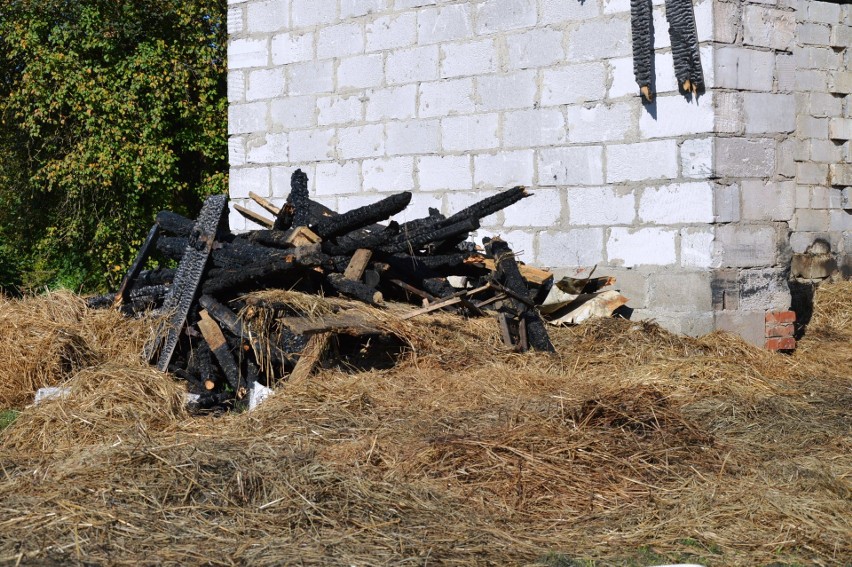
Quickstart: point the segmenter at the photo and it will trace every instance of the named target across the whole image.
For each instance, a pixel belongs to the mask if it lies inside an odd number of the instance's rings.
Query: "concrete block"
[[[470,114],[475,108],[473,78],[463,78],[424,83],[419,84],[419,116],[424,118],[457,114]]]
[[[284,69],[280,68],[273,68],[271,69],[261,69],[248,72],[248,79],[245,94],[246,101],[254,101],[279,97],[285,93],[286,81]]]
[[[740,309],[745,311],[758,310],[785,310],[790,308],[791,298],[786,269],[776,268],[771,269],[741,270],[739,274],[740,298]]]
[[[386,191],[390,192],[411,191],[415,188],[414,158],[409,156],[391,158],[369,159],[362,161],[363,187],[365,191]]]
[[[416,113],[417,85],[412,84],[395,87],[368,90],[365,96],[367,100],[366,117],[367,121],[395,120],[413,118]]]
[[[708,182],[674,184],[657,187],[647,187],[643,190],[639,199],[638,215],[641,223],[672,225],[670,224],[702,223],[712,223],[714,219],[714,204],[713,185]]]
[[[285,163],[288,161],[288,134],[286,133],[267,133],[261,137],[252,139],[246,143],[246,162],[252,164],[262,164]]]
[[[742,204],[742,218],[746,220],[769,221],[790,221],[793,217],[795,206],[796,185],[795,181],[772,182],[761,179],[743,180],[741,184]]]
[[[540,3],[539,24],[558,24],[575,22],[575,21],[594,18],[600,15],[601,8],[598,2],[566,2],[562,0],[544,0]],[[605,1],[604,13],[612,13],[620,11],[629,11],[629,1],[628,3],[627,10],[623,10],[623,2],[617,2],[617,0]],[[608,6],[610,11],[606,11]],[[622,4],[617,7],[616,4]]]
[[[381,86],[384,79],[383,55],[376,53],[344,58],[339,61],[337,72],[337,91],[343,91],[349,89],[361,89]]]
[[[841,207],[846,210],[852,209],[852,187],[847,187],[842,189],[841,198]]]
[[[276,0],[268,0],[260,2],[256,1],[247,3],[246,28],[247,33],[254,34],[269,33],[287,29],[290,23],[287,4]]]
[[[628,15],[624,14],[609,18],[584,21],[577,23],[568,36],[567,49],[567,57],[569,61],[592,61],[615,57],[631,55],[631,40],[630,21]]]
[[[608,60],[611,78],[607,95],[608,99],[615,99],[627,96],[636,97],[639,93],[633,70],[633,57],[623,57]]]
[[[713,228],[684,228],[680,230],[680,265],[687,268],[700,268],[705,269],[714,267],[719,263],[715,247],[715,232]]]
[[[447,205],[443,212],[448,215],[456,213],[483,199],[496,195],[499,191],[487,190],[489,191],[475,190],[473,191],[461,191],[446,193],[446,199]],[[501,218],[503,214],[498,212],[482,219],[482,224],[484,232],[480,236],[493,236],[496,232],[489,229],[493,227],[497,230],[502,227]],[[481,237],[475,240],[476,244],[481,244]]]
[[[317,165],[315,176],[316,176],[315,189],[317,195],[345,195],[354,193],[358,191],[360,184],[360,163],[353,161],[339,163],[325,163]]]
[[[714,151],[716,159],[716,174],[721,177],[768,177],[774,174],[776,166],[775,140],[767,138],[714,138]]]
[[[515,69],[535,68],[548,66],[564,60],[565,56],[562,45],[563,39],[563,32],[549,28],[538,28],[507,36],[506,41],[508,52],[508,69]]]
[[[797,135],[800,139],[811,138],[824,139],[829,137],[829,128],[830,120],[827,118],[817,118],[805,115],[804,113],[800,113],[797,119]]]
[[[793,132],[796,128],[796,107],[793,95],[785,94],[753,93],[742,93],[745,122],[745,130],[746,134],[761,133],[784,133]]]
[[[715,69],[715,87],[757,91],[772,91],[775,67],[775,53],[767,51],[761,51],[740,47],[731,46],[718,48],[714,59]]]
[[[314,129],[305,131],[296,131],[290,132],[290,160],[294,162],[302,162],[325,161],[333,159],[334,155],[334,145],[335,133],[333,129]]]
[[[805,254],[798,253],[793,254],[791,266],[791,277],[807,279],[824,279],[829,277],[837,270],[837,264],[832,255],[828,253],[818,254]]]
[[[316,125],[316,97],[312,96],[289,96],[285,98],[276,98],[270,102],[270,112],[271,128],[277,128],[285,127],[289,129],[308,128]]]
[[[390,219],[401,223],[424,217],[429,208],[434,208],[442,211],[445,198],[443,193],[414,192],[411,202],[407,208]],[[448,194],[445,200],[450,200],[450,196],[454,194]],[[451,208],[454,212],[461,209]]]
[[[492,0],[476,5],[476,34],[484,35],[500,31],[530,27],[537,23],[537,11],[536,0]]]
[[[536,72],[531,70],[513,71],[504,75],[489,75],[476,78],[478,99],[477,110],[484,111],[490,111],[532,107],[536,97]]]
[[[560,191],[553,189],[542,189],[535,192],[532,197],[526,198],[504,210],[504,225],[511,227],[535,227],[546,228],[558,225],[561,219],[562,207]]]
[[[315,0],[290,0],[291,8],[291,24],[292,28],[310,27],[322,24],[327,24],[335,22],[337,18],[337,2],[318,2]]]
[[[828,43],[833,47],[840,47],[845,48],[852,44],[852,26],[848,25],[836,24],[832,26],[831,35]]]
[[[642,228],[636,229],[623,227],[615,227],[610,229],[606,247],[608,264],[616,266],[629,267],[644,265],[672,265],[677,262],[676,245],[677,230],[654,228]]]
[[[474,156],[474,182],[477,188],[505,188],[518,185],[532,186],[534,176],[534,150],[521,150],[519,151],[502,151],[496,154],[480,154]],[[526,198],[522,202],[527,203],[534,200],[541,203],[542,199]],[[509,214],[507,210],[507,219]]]
[[[716,14],[713,20],[714,34],[715,39],[720,43],[729,44],[736,43],[738,32],[741,28],[742,11],[742,3],[738,1],[732,2],[719,1],[715,3]]]
[[[327,93],[333,92],[334,88],[334,71],[332,61],[311,61],[307,62],[297,63],[287,66],[288,82],[288,93],[291,95],[305,95]]]
[[[471,157],[466,156],[425,156],[417,158],[417,171],[420,190],[425,191],[448,190],[472,190],[472,176]]]
[[[830,140],[809,139],[810,153],[810,160],[819,163],[835,163],[843,161],[843,155],[842,146]]]
[[[792,54],[778,52],[775,57],[776,63],[775,69],[776,87],[777,92],[792,92],[795,90],[796,76],[796,64]],[[772,90],[771,87],[766,90]]]
[[[499,116],[496,112],[491,114],[468,115],[448,117],[441,120],[441,136],[443,149],[447,151],[465,151],[489,149],[498,147],[500,143],[499,133]]]
[[[572,143],[584,143],[608,141],[623,141],[635,123],[635,116],[640,102],[636,101],[629,103],[599,104],[591,107],[579,106],[571,106],[566,109],[568,132],[568,140]]]
[[[337,150],[339,158],[345,160],[381,156],[385,154],[384,139],[384,126],[380,124],[372,124],[363,126],[339,128],[337,134]]]
[[[765,343],[765,312],[761,310],[756,311],[717,311],[714,315],[714,323],[717,330],[729,332],[739,336],[749,343],[759,348],[763,348]]]
[[[566,193],[571,225],[602,225],[606,226],[617,225],[631,225],[634,221],[636,216],[635,207],[635,197],[632,191],[620,191],[610,187],[583,187],[581,188],[567,188]]]
[[[365,35],[366,44],[365,48],[367,52],[409,47],[417,42],[417,24],[415,12],[407,12],[400,14],[396,14],[379,17],[366,24]]]
[[[828,73],[823,70],[817,70],[800,68],[796,70],[795,85],[795,90],[801,92],[815,91],[819,92],[828,90]]]
[[[386,136],[385,149],[387,155],[416,154],[436,153],[440,147],[439,141],[440,137],[440,122],[436,119],[431,120],[411,120],[400,122],[390,122],[386,124]]]
[[[264,67],[268,65],[269,57],[269,51],[267,39],[232,39],[228,45],[228,68],[231,70],[254,67]]]
[[[723,223],[738,222],[741,218],[740,195],[740,189],[738,184],[726,184],[728,185],[717,184],[714,189],[714,211],[716,223]]]
[[[686,312],[691,313],[712,311],[710,279],[710,273],[705,271],[699,272],[677,272],[665,271],[651,274],[649,278],[649,303],[661,311]]]
[[[683,177],[693,179],[704,179],[709,177],[713,171],[713,153],[714,147],[712,138],[698,138],[686,140],[680,145],[681,172]]]
[[[369,14],[379,13],[387,9],[389,0],[340,0],[340,19],[357,17]]]
[[[654,102],[645,107],[646,112],[641,112],[639,124],[640,135],[644,138],[655,138],[697,134],[714,131],[715,117],[713,96],[711,92],[691,101],[685,97],[679,95],[656,98]]]
[[[385,71],[387,83],[392,85],[434,80],[438,78],[439,47],[435,45],[426,46],[392,51],[387,54]]]
[[[802,184],[811,184],[818,185],[827,184],[828,180],[829,170],[828,164],[821,164],[806,162],[797,164],[797,181]]]
[[[833,238],[828,233],[820,232],[793,232],[790,236],[790,248],[794,255],[813,251],[813,246],[820,241],[827,243]],[[827,246],[828,250],[831,250],[831,246]]]
[[[255,102],[244,104],[231,104],[228,108],[228,134],[235,134],[261,132],[266,129],[267,102]]]
[[[807,45],[829,45],[831,36],[831,26],[824,24],[809,22],[800,22],[797,27],[797,31],[796,35],[799,43]]]
[[[839,98],[827,93],[812,92],[808,96],[808,111],[811,116],[820,117],[839,117],[842,113],[842,100]]]
[[[312,31],[302,33],[284,33],[273,36],[270,43],[271,47],[271,57],[273,65],[287,65],[293,63],[313,60],[314,56],[314,39],[315,35]]]
[[[828,84],[829,92],[837,94],[848,94],[852,93],[852,72],[848,71],[833,71],[829,76]]]
[[[721,267],[741,267],[770,266],[775,264],[777,257],[777,237],[775,229],[770,226],[729,224],[717,226],[716,231],[716,248],[720,255]]]
[[[476,76],[496,72],[498,68],[498,62],[499,56],[494,39],[479,40],[460,43],[441,44],[440,78],[448,78],[466,76]]]
[[[833,232],[840,232],[847,233],[852,231],[852,212],[845,210],[829,210],[829,230]]]
[[[852,118],[831,118],[828,123],[828,137],[833,140],[843,141],[852,140]]]
[[[841,20],[841,7],[839,3],[821,2],[809,2],[804,7],[807,11],[807,21],[819,23],[832,24],[838,24]]]
[[[587,63],[542,70],[542,89],[541,102],[543,106],[547,106],[567,104],[577,104],[592,101],[603,100],[606,94],[607,76],[606,66],[601,62]]]
[[[796,174],[796,163],[795,154],[799,141],[793,138],[789,138],[778,143],[776,150],[776,173],[780,176],[787,178],[794,178]]]
[[[744,128],[744,112],[742,106],[742,96],[740,92],[717,92],[714,97],[715,109],[715,132],[737,134],[742,132]]]
[[[642,309],[648,306],[648,280],[649,274],[646,270],[614,267],[606,267],[606,274],[616,279],[613,289],[617,290],[624,296],[628,298],[627,306],[633,309]],[[562,277],[557,272],[556,277]]]
[[[538,184],[543,186],[562,185],[600,185],[604,182],[603,165],[603,150],[601,146],[578,146],[576,147],[546,148],[538,151]]]
[[[503,122],[503,147],[521,147],[526,148],[531,147],[560,145],[566,141],[566,124],[562,113],[559,109],[549,108],[511,111],[504,113]]]
[[[246,165],[246,157],[245,138],[241,137],[233,136],[228,139],[228,152],[229,160],[228,162],[232,167]]]
[[[341,96],[339,95],[331,95],[317,98],[316,105],[318,112],[318,117],[317,121],[319,125],[343,124],[360,121],[363,115],[363,103],[360,96],[356,95]]]
[[[227,97],[229,103],[245,102],[246,80],[247,71],[235,71],[229,71],[227,77]]]
[[[703,336],[713,331],[714,327],[714,318],[712,312],[695,313],[669,312],[652,309],[650,310],[642,310],[634,312],[633,317],[634,320],[646,320],[654,322],[664,329],[671,333],[695,337]]]
[[[418,12],[417,20],[418,42],[422,45],[445,42],[473,37],[473,7],[469,4],[463,3],[436,7],[424,8]]]
[[[752,45],[787,51],[792,51],[794,43],[796,27],[795,14],[768,7],[753,5],[746,5],[743,9],[743,40],[746,45]]]
[[[583,229],[572,229],[554,232],[544,232],[539,235],[539,244],[537,260],[543,267],[556,268],[581,267],[588,268],[603,262],[604,228],[585,228]]]
[[[511,245],[513,253],[519,260],[528,264],[537,265],[537,261],[535,257],[535,233],[531,231],[519,230],[500,231],[501,237]],[[477,238],[473,238],[472,241],[477,244],[481,244],[481,237]]]
[[[243,7],[230,7],[227,12],[227,28],[229,36],[234,36],[242,34],[244,31],[245,20]]]
[[[606,146],[607,164],[606,177],[607,183],[615,183],[629,181],[639,181],[653,179],[671,179],[677,176],[678,168],[677,141],[672,139],[659,141]]]
[[[248,198],[249,191],[265,197],[270,195],[270,169],[267,167],[244,167],[242,168],[231,168],[229,176],[229,194],[233,199]]]
[[[738,277],[738,270],[730,268],[720,268],[711,271],[711,281],[710,283],[713,307],[713,311],[732,310],[734,311],[739,309],[739,297],[740,291]]]

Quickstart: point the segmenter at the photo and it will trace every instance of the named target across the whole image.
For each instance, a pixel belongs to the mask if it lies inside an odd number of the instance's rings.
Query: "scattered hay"
[[[111,343],[92,318],[112,316],[85,312],[71,295],[68,322],[85,341],[86,351],[60,379],[41,369],[49,383],[72,376],[70,398],[26,409],[0,437],[0,500],[5,519],[0,521],[0,562],[35,563],[277,565],[299,561],[310,564],[523,564],[538,561],[589,557],[611,565],[646,556],[700,561],[710,565],[758,565],[776,562],[843,564],[852,562],[852,442],[848,408],[852,406],[849,354],[852,287],[835,283],[819,289],[811,330],[794,356],[768,353],[720,332],[697,340],[674,336],[649,323],[605,320],[551,332],[559,355],[515,354],[501,344],[494,321],[435,314],[399,323],[390,310],[357,307],[403,340],[406,348],[394,367],[357,371],[333,364],[301,384],[285,384],[254,413],[192,418],[182,411],[180,387],[138,361],[145,322],[112,320],[113,335],[137,337],[125,344]],[[278,297],[306,313],[335,308],[335,300]],[[48,314],[42,328],[53,329],[60,317]],[[42,298],[11,305],[21,311]]]

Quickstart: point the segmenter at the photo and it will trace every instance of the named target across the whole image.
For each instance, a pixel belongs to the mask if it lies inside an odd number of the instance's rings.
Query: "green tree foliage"
[[[0,230],[0,286],[11,284],[17,269],[23,270],[23,283],[30,286],[57,283],[94,289],[116,284],[159,210],[166,208],[194,216],[204,196],[225,191],[227,182],[226,87],[226,0],[0,0]]]

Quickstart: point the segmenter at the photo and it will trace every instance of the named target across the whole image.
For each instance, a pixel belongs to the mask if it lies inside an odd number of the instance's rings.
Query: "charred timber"
[[[164,233],[175,236],[188,237],[194,225],[193,221],[179,214],[169,211],[161,211],[156,216],[156,222]]]
[[[497,266],[496,279],[518,299],[513,298],[514,307],[520,318],[525,323],[529,344],[533,349],[545,352],[555,352],[544,323],[535,307],[530,307],[529,302],[522,301],[521,298],[529,298],[529,292],[525,280],[521,274],[512,250],[506,242],[498,238],[494,238],[486,243],[486,247],[494,258]]]
[[[395,237],[400,234],[400,225],[393,220],[388,225],[382,229],[369,232],[365,234],[354,234],[342,236],[333,241],[324,241],[322,245],[323,251],[331,255],[337,256],[347,255],[353,253],[360,248],[374,249],[387,244]]]
[[[380,247],[379,250],[386,253],[413,252],[418,250],[427,244],[439,240],[443,240],[472,232],[480,227],[478,218],[468,218],[458,222],[438,228],[428,228],[419,233],[400,235],[393,243]]]
[[[387,219],[405,209],[411,201],[412,195],[411,191],[392,195],[375,203],[354,209],[342,214],[324,219],[310,227],[317,235],[324,239],[330,239]]]
[[[631,0],[631,22],[634,72],[635,79],[646,102],[652,102],[654,97],[653,88],[654,50],[654,32],[653,27],[652,0]]]
[[[155,223],[151,228],[133,263],[125,275],[119,288],[116,294],[113,304],[116,308],[128,300],[129,294],[151,253],[155,249],[156,243],[160,234],[160,227]]]
[[[665,5],[666,16],[669,23],[669,32],[671,41],[675,75],[682,90],[696,92],[704,88],[703,70],[701,64],[693,4],[693,0],[666,0]]]
[[[440,226],[447,226],[459,223],[465,220],[472,219],[480,220],[497,212],[531,195],[523,186],[516,186],[491,197],[484,199],[441,221]]]
[[[379,305],[383,303],[383,297],[382,293],[358,281],[347,279],[342,274],[336,273],[331,273],[326,276],[326,281],[334,290],[340,294],[360,300],[371,305]]]

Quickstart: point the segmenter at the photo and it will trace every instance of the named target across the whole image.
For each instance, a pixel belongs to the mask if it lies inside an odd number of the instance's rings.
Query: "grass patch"
[[[7,410],[0,410],[0,431],[4,430],[12,424],[18,416],[20,412],[16,410],[9,409]]]

